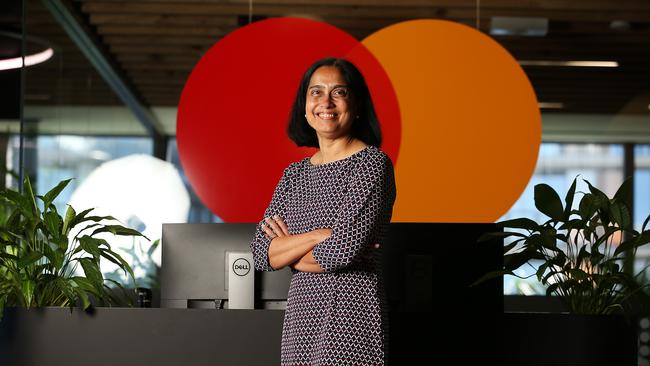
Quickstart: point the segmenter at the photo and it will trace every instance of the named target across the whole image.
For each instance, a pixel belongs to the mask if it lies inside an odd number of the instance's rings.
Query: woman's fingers
[[[286,236],[290,236],[289,231],[287,226],[283,219],[279,216],[278,215],[274,215],[273,218],[283,232],[283,234]]]
[[[262,230],[267,238],[272,239],[279,236],[281,237],[286,236],[290,236],[289,231],[287,226],[283,219],[277,215],[272,216],[274,217],[269,217],[265,218],[261,225]]]
[[[265,219],[266,226],[273,232],[268,233],[271,237],[280,236],[285,236],[284,232],[282,230],[278,224],[273,218],[269,217]]]
[[[270,239],[272,239],[276,237],[277,235],[264,223],[262,223],[261,227],[263,231],[265,236]]]

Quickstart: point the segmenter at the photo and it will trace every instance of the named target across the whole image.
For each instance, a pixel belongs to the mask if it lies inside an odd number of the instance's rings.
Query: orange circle
[[[493,222],[499,219],[514,203],[523,191],[534,171],[541,140],[541,118],[534,91],[526,75],[517,62],[504,48],[488,36],[465,25],[442,20],[417,20],[399,23],[380,30],[361,41],[377,58],[388,74],[396,91],[401,111],[402,135],[398,162],[395,166],[397,197],[393,213],[393,222]]]

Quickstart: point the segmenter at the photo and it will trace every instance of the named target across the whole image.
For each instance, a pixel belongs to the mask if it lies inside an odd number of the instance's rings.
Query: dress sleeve
[[[264,218],[272,216],[277,214],[281,217],[285,217],[287,198],[290,192],[292,170],[292,164],[285,169],[281,178],[275,189],[270,203],[266,210],[262,219],[257,224],[253,240],[249,245],[253,254],[255,269],[259,271],[274,271],[275,269],[271,267],[269,263],[268,252],[271,240],[267,238],[262,229],[261,225],[264,221]]]
[[[312,254],[324,272],[333,272],[349,266],[360,253],[371,245],[370,240],[376,239],[382,224],[390,222],[395,195],[395,188],[394,175],[392,163],[387,156],[382,154],[382,158],[363,162],[356,168],[343,201],[339,214],[339,218],[332,228],[332,234],[329,238],[315,246]]]

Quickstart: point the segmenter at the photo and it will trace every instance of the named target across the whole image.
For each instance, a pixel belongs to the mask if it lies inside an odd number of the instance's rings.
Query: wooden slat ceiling
[[[582,68],[523,66],[542,102],[564,102],[565,108],[560,112],[579,113],[649,113],[647,96],[650,88],[650,0],[494,0],[480,2],[480,29],[487,33],[493,16],[542,17],[549,19],[549,31],[545,37],[501,36],[494,37],[519,60],[613,60],[621,63],[619,68]],[[176,106],[184,83],[192,68],[206,50],[223,36],[236,29],[248,16],[248,0],[154,0],[123,1],[109,0],[75,0],[73,4],[84,17],[87,23],[136,90],[150,106]],[[264,17],[300,15],[317,18],[337,26],[360,39],[388,25],[409,19],[428,18],[448,19],[476,26],[476,0],[254,0],[253,15]],[[34,104],[108,105],[121,104],[38,0],[28,0],[27,33],[49,40],[58,47],[59,55],[52,61],[29,69],[27,83],[27,102]],[[630,26],[621,30],[611,26],[613,21],[625,21]]]

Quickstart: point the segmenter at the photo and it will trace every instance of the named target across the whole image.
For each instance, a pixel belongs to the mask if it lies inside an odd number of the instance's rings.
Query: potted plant
[[[602,356],[593,350],[600,348],[609,351],[613,343],[619,341],[628,361],[636,361],[635,346],[636,325],[628,319],[621,319],[628,326],[620,327],[620,322],[612,323],[612,317],[601,317],[608,314],[624,314],[630,317],[633,309],[637,310],[645,294],[639,280],[644,271],[634,274],[626,272],[623,265],[624,258],[629,255],[633,258],[638,248],[650,242],[650,232],[647,228],[650,217],[646,218],[640,231],[634,229],[627,201],[629,197],[631,180],[626,180],[611,199],[585,179],[589,192],[576,192],[576,177],[562,201],[557,192],[547,184],[537,184],[534,189],[535,207],[548,218],[545,222],[539,223],[524,217],[498,222],[497,226],[504,231],[484,234],[479,240],[483,241],[495,238],[511,239],[504,241],[503,270],[489,273],[477,282],[503,275],[520,276],[515,272],[524,265],[536,266],[536,277],[546,288],[546,294],[559,296],[571,317],[557,317],[547,314],[506,314],[505,325],[506,333],[513,332],[519,333],[519,343],[512,350],[519,355],[540,353],[545,355],[544,362],[558,365],[555,353],[542,351],[552,349],[558,351],[561,344],[567,347],[560,353],[563,361],[571,358],[566,356],[571,353],[584,362],[586,353],[579,349],[578,344],[586,344],[594,362],[608,362],[615,356]],[[619,333],[605,336],[598,333],[599,326],[594,323],[603,320],[610,331]],[[589,330],[587,335],[572,336],[562,342],[563,337],[577,329]],[[560,325],[567,321],[579,322],[577,327]],[[600,343],[610,337],[610,343]],[[619,359],[618,364],[627,364]],[[531,332],[527,327],[534,327]]]
[[[133,272],[129,264],[118,254],[111,250],[109,243],[98,235],[104,233],[129,236],[143,236],[140,232],[117,224],[109,224],[105,222],[116,221],[112,216],[91,216],[92,208],[77,213],[70,205],[62,217],[52,202],[68,184],[70,179],[63,181],[44,195],[35,196],[29,178],[24,180],[24,192],[20,193],[9,189],[0,192],[4,215],[0,224],[0,317],[7,306],[33,307],[56,306],[73,308],[78,302],[84,310],[90,308],[92,298],[100,305],[109,305],[121,303],[107,284],[111,283],[124,291],[123,287],[116,281],[104,278],[100,270],[100,259],[104,258],[114,263],[134,280]],[[77,268],[83,269],[84,275],[77,275]]]
[[[535,207],[549,219],[540,224],[528,218],[517,218],[496,223],[504,232],[489,233],[481,236],[482,241],[497,237],[515,239],[511,241],[504,241],[504,270],[487,274],[479,282],[496,276],[511,275],[519,277],[515,271],[525,265],[533,265],[537,260],[539,264],[536,274],[538,280],[547,287],[546,294],[559,296],[565,304],[569,312],[576,314],[607,314],[626,309],[632,296],[642,295],[642,287],[637,279],[645,272],[641,271],[635,275],[625,272],[622,264],[625,256],[634,256],[638,248],[650,242],[650,230],[646,230],[650,219],[650,214],[645,220],[640,231],[635,230],[631,221],[630,211],[626,202],[629,195],[630,179],[624,182],[613,197],[609,198],[601,191],[585,180],[590,192],[576,192],[576,177],[565,197],[564,204],[555,190],[546,184],[536,184],[534,191]],[[575,209],[574,200],[577,194],[582,195]]]

